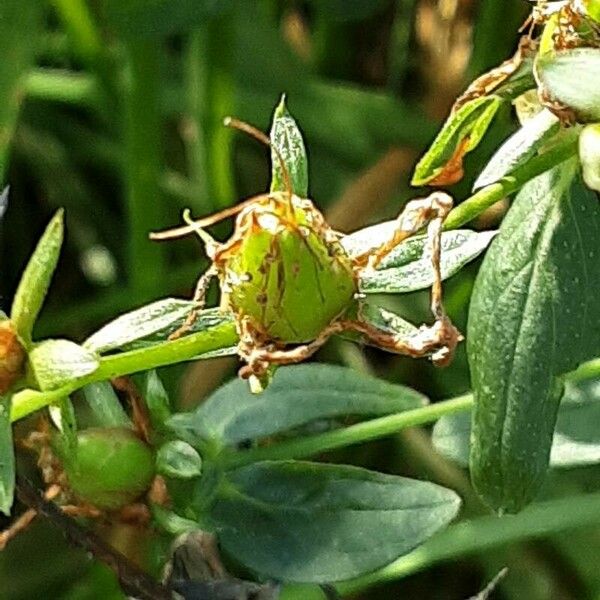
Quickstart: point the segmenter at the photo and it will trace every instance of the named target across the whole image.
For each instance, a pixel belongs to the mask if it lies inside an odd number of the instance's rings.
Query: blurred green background
[[[64,335],[80,340],[119,313],[167,295],[188,296],[206,263],[199,244],[192,239],[159,245],[148,240],[148,232],[177,224],[185,206],[201,217],[268,187],[268,152],[255,142],[221,126],[224,116],[233,115],[265,130],[282,92],[304,133],[308,152],[311,196],[337,229],[348,232],[397,214],[408,199],[426,193],[407,186],[413,165],[436,133],[455,97],[473,77],[509,57],[516,48],[517,30],[530,9],[524,0],[1,0],[0,7],[0,164],[4,184],[11,185],[9,208],[0,226],[0,308],[7,311],[22,269],[47,221],[58,207],[66,207],[67,241],[36,336]],[[463,599],[476,593],[504,565],[511,570],[496,593],[498,598],[535,600],[600,598],[600,532],[596,529],[491,550],[364,593],[359,598]],[[122,598],[111,573],[65,543],[63,535],[45,523],[37,523],[0,553],[0,596],[1,600]],[[439,481],[464,495],[468,511],[479,512],[465,473],[435,454],[420,431],[411,431],[395,438],[336,453],[335,460]],[[423,361],[414,362],[335,340],[319,354],[319,360],[348,364],[415,387],[437,400],[469,390],[468,371],[463,349],[450,369],[437,371]],[[236,360],[222,359],[162,370],[161,375],[182,409],[187,408],[236,371]],[[166,544],[146,530],[105,523],[100,529],[111,542],[157,573]],[[452,190],[458,199],[467,197],[470,183],[498,144],[515,126],[512,115],[503,113],[481,147],[466,159],[466,178]],[[476,263],[448,282],[446,289],[447,308],[463,330]],[[599,469],[589,468],[549,477],[545,497],[597,488]],[[382,298],[380,302],[416,321],[427,317],[427,293]],[[501,215],[494,210],[475,226],[494,227]],[[232,225],[224,223],[216,234],[226,237]],[[24,423],[17,430],[23,435],[32,424]]]

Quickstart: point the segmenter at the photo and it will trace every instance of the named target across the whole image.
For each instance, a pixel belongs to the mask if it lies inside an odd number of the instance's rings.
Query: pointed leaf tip
[[[47,293],[52,277],[57,265],[64,237],[64,209],[60,208],[54,215],[39,241],[23,273],[14,298],[11,310],[11,318],[18,334],[27,346],[31,343],[32,330]]]

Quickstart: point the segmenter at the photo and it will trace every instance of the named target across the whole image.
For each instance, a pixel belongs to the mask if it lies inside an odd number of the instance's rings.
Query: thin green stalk
[[[118,96],[118,84],[115,67],[107,50],[106,44],[102,38],[101,33],[85,0],[53,0],[56,11],[67,33],[69,40],[76,55],[88,68],[95,72],[106,94],[105,99],[108,103],[105,107],[107,116],[111,117],[114,107],[114,102]]]
[[[72,44],[75,51],[87,65],[92,65],[98,62],[103,51],[103,47],[101,38],[86,4],[83,0],[52,0],[56,10],[66,29]]]
[[[536,503],[517,515],[506,517],[487,516],[459,523],[448,528],[409,553],[387,566],[363,577],[337,585],[341,594],[355,593],[366,588],[388,581],[397,580],[424,570],[437,563],[481,552],[488,549],[529,539],[542,537],[571,529],[598,525],[600,521],[600,493],[595,493]],[[320,591],[303,587],[303,589],[290,587],[282,594],[282,600],[321,600]]]
[[[472,394],[462,396],[433,404],[424,407],[370,420],[344,428],[317,435],[295,439],[272,446],[252,449],[244,452],[240,452],[230,455],[225,461],[227,467],[231,468],[256,462],[262,460],[281,460],[306,457],[328,451],[358,443],[365,442],[396,433],[404,428],[431,423],[446,415],[469,410],[473,404]]]
[[[0,187],[4,188],[9,155],[13,133],[15,129],[24,93],[26,73],[32,68],[35,58],[35,48],[42,33],[43,21],[42,16],[43,8],[37,0],[4,0],[0,5],[0,56],[2,56],[2,65],[0,69]]]
[[[208,21],[192,35],[186,53],[186,76],[187,110],[190,125],[186,133],[188,161],[191,180],[199,193],[198,208],[205,212],[221,209],[233,203],[235,199],[235,188],[232,175],[232,131],[222,125],[224,117],[235,115],[235,92],[232,71],[232,54],[235,41],[230,17],[221,17]]]
[[[142,291],[146,292],[155,290],[162,285],[162,278],[165,271],[164,245],[148,242],[148,233],[162,225],[162,205],[159,179],[162,162],[161,118],[159,107],[159,100],[161,73],[160,67],[161,47],[156,40],[144,40],[129,41],[128,48],[130,80],[126,96],[126,112],[124,132],[126,145],[126,181],[128,249],[127,266],[129,287],[137,292]]]
[[[344,428],[306,437],[294,439],[271,446],[255,448],[247,451],[232,453],[224,459],[225,468],[233,468],[264,460],[282,460],[303,458],[350,445],[369,441],[397,433],[403,429],[435,422],[444,416],[470,410],[474,401],[471,393],[419,408],[366,421]],[[594,359],[565,375],[565,379],[578,381],[584,378],[600,377],[600,359]]]
[[[11,412],[11,421],[16,421],[72,393],[87,384],[194,359],[203,354],[235,345],[237,340],[234,323],[227,323],[211,329],[147,348],[134,350],[100,358],[100,365],[97,370],[87,376],[76,379],[61,387],[51,391],[43,392],[31,389],[23,390],[14,395]]]
[[[444,225],[445,229],[455,229],[474,219],[495,203],[521,188],[525,183],[572,157],[577,151],[577,140],[570,137],[567,141],[558,144],[546,152],[529,160],[526,164],[516,169],[513,174],[505,177],[499,181],[483,188],[454,208],[447,217]]]

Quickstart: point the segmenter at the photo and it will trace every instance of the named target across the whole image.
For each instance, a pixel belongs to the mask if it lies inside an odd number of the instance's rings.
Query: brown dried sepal
[[[528,36],[524,36],[520,40],[518,48],[514,56],[474,80],[465,91],[455,102],[452,108],[452,113],[457,112],[464,104],[480,97],[489,95],[508,80],[518,69],[525,59],[535,54],[537,47],[537,43]]]
[[[23,374],[25,360],[26,354],[18,338],[10,321],[7,320],[0,323],[0,394],[4,394]]]

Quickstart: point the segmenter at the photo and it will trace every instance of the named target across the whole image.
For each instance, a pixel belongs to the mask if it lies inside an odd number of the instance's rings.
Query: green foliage
[[[123,409],[115,392],[108,381],[98,381],[100,382],[91,383],[82,388],[83,397],[92,414],[96,425],[104,427],[131,427],[131,421]]]
[[[412,184],[416,186],[430,185],[450,185],[461,179],[463,174],[462,160],[465,154],[477,147],[502,104],[502,98],[495,96],[484,96],[469,101],[451,114],[429,149],[416,166],[412,180]]]
[[[591,81],[597,81],[600,76],[600,48],[581,48],[572,49],[540,56],[537,61],[536,66],[541,85],[549,97],[565,105],[575,112],[579,120],[587,122],[600,120],[600,93],[595,85],[586,85]]]
[[[486,255],[472,295],[467,336],[475,401],[471,471],[475,487],[489,505],[500,511],[518,511],[535,496],[546,472],[559,401],[563,386],[560,376],[598,354],[600,314],[595,299],[600,290],[600,280],[594,263],[600,251],[600,214],[596,197],[581,182],[575,162],[570,161],[533,180],[523,188],[501,227],[499,235]]]
[[[271,158],[272,170],[270,191],[286,191],[284,175],[279,160],[280,155],[288,171],[292,192],[303,198],[308,197],[308,164],[304,141],[295,121],[288,111],[285,102],[285,96],[283,96],[274,112],[270,136],[272,147],[277,149],[279,156],[273,149]]]
[[[95,354],[68,340],[55,340],[46,340],[33,346],[29,354],[29,359],[34,376],[41,390],[50,390],[57,389],[67,381],[85,376],[94,372],[99,366],[98,358]]]
[[[25,344],[30,344],[33,326],[41,308],[57,264],[64,236],[63,211],[59,210],[49,224],[39,242],[21,278],[19,286],[15,294],[11,310],[11,319],[18,334]]]
[[[496,152],[479,175],[474,184],[474,189],[478,189],[492,184],[511,174],[518,168],[526,164],[528,160],[532,158],[560,129],[559,120],[555,115],[546,109],[542,109],[539,113],[523,123],[522,127],[505,142]]]
[[[600,385],[597,378],[578,382],[567,382],[560,404],[550,455],[550,465],[554,468],[571,468],[579,466],[598,464],[600,460],[600,433],[597,426],[600,409]],[[436,422],[433,431],[433,443],[438,451],[457,462],[462,466],[468,466],[471,434],[471,415],[467,412],[444,416]]]
[[[509,573],[500,593],[508,599],[546,600],[548,588],[569,600],[597,596],[600,589],[593,555],[599,518],[598,475],[598,291],[597,128],[597,56],[597,0],[547,6],[541,46],[521,44],[521,54],[472,83],[413,172],[413,184],[444,186],[466,179],[454,189],[456,207],[443,224],[441,268],[446,310],[455,323],[464,323],[474,282],[468,329],[468,362],[462,354],[443,375],[433,374],[425,360],[410,362],[356,344],[374,342],[355,332],[332,339],[313,363],[278,369],[262,395],[251,395],[245,382],[235,379],[210,392],[230,363],[200,362],[182,379],[182,362],[237,355],[238,332],[225,298],[220,308],[204,308],[184,336],[172,338],[198,304],[176,298],[205,268],[205,259],[184,246],[149,243],[147,233],[168,226],[188,204],[200,217],[269,187],[262,153],[221,124],[228,114],[265,128],[274,101],[285,91],[293,117],[282,99],[272,118],[270,141],[282,154],[294,193],[310,199],[340,229],[359,230],[349,235],[330,233],[351,257],[371,252],[392,236],[397,220],[359,229],[383,215],[393,215],[410,195],[406,159],[435,137],[437,124],[412,104],[426,105],[428,114],[443,114],[454,69],[440,76],[424,58],[433,46],[418,2],[271,2],[163,0],[54,0],[51,4],[7,1],[0,11],[1,50],[0,169],[11,184],[10,207],[3,217],[1,298],[9,299],[43,220],[63,205],[69,217],[69,236],[45,313],[38,319],[63,242],[62,214],[57,212],[40,241],[15,293],[11,318],[27,354],[25,366],[11,378],[0,403],[0,510],[9,514],[16,480],[11,422],[44,410],[53,445],[72,486],[54,501],[75,503],[82,499],[103,508],[115,540],[123,533],[112,510],[137,499],[148,503],[158,535],[130,537],[137,564],[152,555],[145,568],[156,574],[168,558],[165,545],[181,532],[212,531],[234,576],[336,584],[341,593],[353,593],[461,557],[486,580],[508,563]],[[419,327],[433,280],[428,238],[419,234],[403,242],[373,270],[363,270],[339,309],[398,341],[428,334]],[[63,535],[40,543],[34,533],[11,542],[0,561],[9,600],[45,595],[55,598],[120,597],[115,584],[95,568],[69,569],[78,562],[60,546]],[[526,2],[479,5],[469,73],[491,67],[515,46],[512,24],[523,21]],[[474,593],[441,568],[438,576],[413,577],[387,595],[433,597],[450,587],[457,598]],[[514,517],[478,516],[482,508],[465,475],[431,450],[421,426],[432,424],[435,448],[465,467],[470,452],[474,490],[498,512],[528,509]],[[313,334],[322,330],[313,289],[287,312]],[[283,587],[284,600],[313,600],[323,593],[312,585]],[[534,113],[518,129],[505,117],[512,100]],[[283,169],[272,152],[270,189],[285,192]],[[166,493],[143,498],[155,473],[167,484]],[[506,217],[488,207],[519,192]],[[116,394],[109,380],[131,375],[126,393]],[[409,476],[413,479],[333,463],[343,461]],[[549,464],[553,469],[540,502],[536,495]],[[306,262],[318,269],[332,244]],[[228,223],[210,230],[217,240],[226,239]],[[17,463],[19,471],[36,458],[23,454]],[[287,267],[305,245],[298,237]],[[329,464],[297,461],[324,455]],[[450,397],[467,389],[470,368],[474,392]],[[224,582],[193,582],[204,590]],[[534,546],[519,543],[532,538],[545,538]],[[0,370],[8,363],[0,343]],[[387,435],[386,443],[364,445]],[[457,229],[476,219],[474,229]],[[492,244],[483,262],[475,261]]]
[[[428,288],[432,285],[434,278],[426,235],[409,238],[382,260],[376,271],[363,274],[359,281],[359,288],[361,292],[373,294],[378,293],[405,293]],[[442,249],[441,268],[442,279],[445,280],[455,274],[484,251],[495,235],[495,231],[475,232],[468,229],[442,233],[441,244]],[[365,241],[369,246],[378,240],[385,240],[392,234],[395,222],[387,222],[367,228],[344,238],[341,244],[352,252],[361,252]]]
[[[11,394],[4,394],[0,396],[0,510],[5,514],[9,516],[13,502],[15,481],[15,464],[13,446],[12,428],[10,418]]]
[[[25,78],[34,64],[35,58],[35,48],[42,34],[42,5],[35,0],[5,0],[0,8],[0,54],[3,58],[3,66],[0,70],[0,129],[2,133],[0,139],[0,186],[4,187],[11,138],[16,124],[24,93]],[[22,35],[25,30],[28,36]]]
[[[181,0],[175,3],[168,0],[103,0],[101,4],[105,16],[109,23],[121,34],[134,37],[141,36],[160,36],[189,30],[202,24],[206,19],[230,10],[232,0]]]
[[[250,392],[246,383],[240,380],[233,380],[218,390],[194,412],[175,415],[169,420],[169,427],[180,437],[193,445],[210,440],[226,446],[233,446],[247,440],[257,440],[281,433],[324,419],[331,419],[348,415],[382,415],[423,406],[426,400],[422,395],[406,387],[388,384],[375,378],[360,374],[350,369],[331,365],[294,365],[279,371],[267,389],[257,396]]]
[[[192,446],[180,440],[168,442],[159,448],[156,459],[156,464],[157,472],[169,477],[184,479],[188,479],[198,477],[202,471],[202,460],[200,456]]]
[[[220,531],[220,538],[225,550],[251,569],[285,581],[324,582],[348,579],[372,570],[407,552],[453,519],[461,502],[453,492],[436,485],[368,471],[354,467],[290,461],[286,462],[261,462],[230,472],[220,489],[218,498],[211,512],[211,518]]]
[[[149,304],[141,308],[120,316],[96,332],[85,341],[84,347],[99,354],[103,354],[116,349],[133,349],[137,347],[143,347],[162,340],[181,326],[194,306],[192,301],[171,298],[167,298]],[[193,326],[193,331],[198,332],[213,328],[231,321],[231,317],[216,310],[204,310]]]

